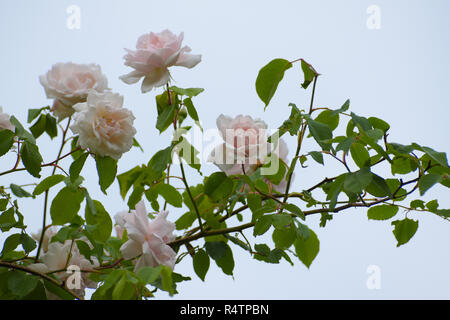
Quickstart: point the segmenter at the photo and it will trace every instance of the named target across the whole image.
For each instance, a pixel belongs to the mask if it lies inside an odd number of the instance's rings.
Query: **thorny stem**
[[[284,199],[283,200],[283,204],[285,204],[288,198],[289,190],[291,185],[293,172],[293,168],[295,167],[301,148],[304,136],[306,129],[306,121],[304,121],[300,132],[298,136],[298,139],[296,152],[289,169],[289,174],[287,178],[287,182]],[[309,114],[311,114],[313,109],[314,97],[318,75],[316,72],[314,79],[312,92],[309,111]],[[281,207],[280,212],[281,213],[282,213],[283,207]]]
[[[41,234],[37,251],[36,258],[37,260],[39,257],[44,238],[46,230],[46,224],[47,208],[48,202],[49,190],[45,190],[44,204],[43,221]],[[63,131],[61,147],[60,148],[57,156],[55,161],[53,162],[55,166],[54,167],[51,176],[55,174],[57,166],[58,163],[61,158],[61,155],[64,147],[67,141],[66,140],[66,136],[70,125],[71,119],[71,117],[69,117],[65,128]]]
[[[203,226],[198,208],[196,203],[191,193],[185,174],[184,168],[181,157],[179,160],[180,161],[180,165],[183,181],[184,184],[189,197],[194,207],[197,217],[199,224],[199,226],[202,234],[204,230],[203,227]]]
[[[418,187],[417,182],[419,177],[416,178],[406,182],[402,182],[393,193],[393,197],[386,197],[374,200],[368,203],[364,202],[347,203],[344,205],[337,207],[332,210],[325,208],[302,211],[305,216],[321,213],[335,213],[354,207],[369,207],[391,200],[401,198],[414,192]],[[250,222],[239,226],[221,229],[210,230],[210,227],[206,227],[200,233],[195,233],[200,229],[197,227],[193,228],[191,231],[187,232],[186,236],[175,240],[167,244],[173,247],[176,247],[182,244],[202,238],[206,236],[225,234],[233,232],[238,232],[254,226],[256,222]],[[222,217],[217,221],[222,222],[231,217],[249,208],[247,204]],[[416,183],[416,185],[409,191],[405,194],[400,196],[395,196],[401,188],[411,183]],[[307,190],[311,191],[330,181],[334,180],[336,178],[326,178],[314,186]],[[289,197],[299,197],[299,193],[294,193],[287,196]],[[284,195],[275,195],[273,196],[284,197]],[[293,218],[296,215],[292,214]],[[407,208],[412,210],[412,208]]]

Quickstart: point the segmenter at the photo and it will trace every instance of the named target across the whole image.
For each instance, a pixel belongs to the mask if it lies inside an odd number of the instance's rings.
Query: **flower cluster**
[[[53,273],[60,281],[66,281],[73,273],[66,270],[76,270],[76,276],[80,278],[74,281],[74,288],[69,288],[81,296],[85,296],[85,288],[97,288],[97,283],[89,278],[89,272],[85,271],[90,271],[99,266],[98,260],[94,257],[89,260],[81,254],[75,241],[66,240],[64,243],[51,241],[57,230],[55,228],[51,228],[44,233],[44,237],[42,245],[43,254],[40,259],[43,262],[33,264],[29,266],[30,269],[42,273]],[[48,298],[57,299],[57,296],[48,291],[46,293]],[[33,235],[33,238],[37,240],[41,238],[41,231]],[[92,246],[86,238],[80,239],[88,244],[92,249]]]
[[[40,76],[39,79],[46,92],[47,98],[54,99],[52,110],[55,115],[60,121],[67,117],[69,117],[76,111],[72,108],[76,103],[85,102],[90,91],[94,90],[98,92],[102,92],[108,89],[106,76],[102,73],[100,65],[94,64],[77,64],[69,62],[67,63],[57,63],[45,74]]]
[[[121,212],[115,215],[115,219],[118,226],[118,236],[122,236],[122,231],[126,229],[129,240],[124,243],[120,249],[125,259],[132,259],[138,257],[135,267],[136,271],[145,266],[155,267],[161,264],[169,266],[173,269],[176,261],[176,254],[174,250],[166,244],[176,239],[173,233],[175,229],[175,224],[167,220],[168,211],[161,212],[150,222],[148,217],[144,202],[142,201],[136,204],[136,209],[129,212]]]

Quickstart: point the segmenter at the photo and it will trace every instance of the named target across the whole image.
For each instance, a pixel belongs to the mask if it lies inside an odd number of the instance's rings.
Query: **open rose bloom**
[[[272,144],[267,142],[268,136],[266,123],[259,119],[254,119],[250,116],[239,115],[234,118],[221,114],[217,120],[217,126],[221,136],[224,140],[223,144],[217,146],[208,157],[208,161],[215,164],[228,175],[251,174],[259,167],[266,163],[269,155],[275,153],[283,162],[287,157],[288,151],[286,143],[281,139],[276,143]],[[286,182],[285,179],[277,186],[272,186],[281,193],[285,187]]]
[[[175,229],[175,224],[167,220],[168,211],[159,212],[151,222],[148,217],[144,202],[140,201],[136,206],[136,210],[129,212],[121,212],[115,215],[116,223],[122,228],[127,231],[127,235],[129,240],[124,243],[120,249],[125,259],[138,258],[135,268],[136,271],[145,266],[156,267],[162,264],[174,268],[176,260],[176,252],[167,244],[175,239],[173,232]]]
[[[188,68],[192,68],[198,64],[201,60],[201,55],[188,54],[192,50],[187,46],[182,47],[182,43],[184,35],[182,32],[177,36],[167,29],[159,33],[154,33],[144,34],[138,39],[135,51],[126,49],[127,53],[124,57],[126,65],[133,68],[133,71],[119,78],[127,84],[132,84],[136,83],[142,78],[144,78],[140,89],[144,93],[150,91],[154,87],[159,87],[164,85],[169,82],[170,76],[168,68],[172,66],[180,66]]]
[[[124,153],[130,150],[133,144],[133,139],[137,130],[132,126],[135,118],[131,111],[122,107],[123,103],[123,97],[118,94],[109,92],[101,93],[90,91],[86,103],[79,103],[73,107],[76,112],[74,116],[74,124],[70,127],[74,133],[79,135],[77,144],[83,148],[89,148],[90,151],[101,156],[109,156],[115,159],[119,159]]]
[[[93,90],[100,92],[107,90],[107,77],[102,73],[100,65],[94,64],[77,64],[69,62],[67,63],[57,63],[45,74],[40,76],[39,79],[46,92],[47,98],[55,100],[51,110],[60,122],[64,118],[71,116],[75,111],[71,107],[77,103],[85,102],[90,91]]]
[[[41,258],[42,263],[33,264],[28,267],[31,269],[43,273],[48,273],[60,270],[64,270],[70,266],[75,267],[80,271],[79,276],[79,287],[72,290],[83,297],[85,293],[85,288],[97,288],[97,283],[91,280],[88,272],[80,272],[83,271],[89,271],[100,265],[95,257],[93,257],[92,262],[87,259],[80,253],[76,243],[71,243],[73,242],[68,240],[63,243],[57,242],[51,242],[48,246]],[[59,280],[66,281],[73,273],[65,271],[61,271],[53,273]],[[52,299],[57,298],[54,294],[47,292],[48,299]]]

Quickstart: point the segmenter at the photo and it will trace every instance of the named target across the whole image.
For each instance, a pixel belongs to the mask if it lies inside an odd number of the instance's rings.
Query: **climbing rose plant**
[[[296,258],[309,268],[319,252],[320,243],[307,218],[312,215],[321,215],[319,227],[323,227],[339,212],[356,207],[364,208],[369,220],[390,221],[397,246],[405,245],[418,230],[419,221],[405,215],[411,211],[425,212],[449,220],[450,210],[441,208],[437,200],[425,202],[419,198],[435,185],[450,187],[449,168],[446,154],[416,143],[402,144],[390,140],[388,123],[379,118],[360,115],[349,111],[350,101],[345,101],[340,108],[314,107],[316,84],[321,76],[312,65],[303,60],[274,59],[260,70],[255,82],[256,92],[267,109],[286,71],[299,64],[304,80],[298,87],[311,97],[309,105],[302,107],[289,103],[290,115],[276,130],[270,131],[264,120],[245,115],[217,115],[217,126],[221,141],[209,154],[208,160],[217,166],[217,171],[208,176],[203,174],[198,152],[187,138],[194,124],[203,130],[194,100],[204,89],[171,86],[170,68],[180,66],[191,69],[201,62],[201,55],[193,54],[188,46],[182,46],[183,35],[166,31],[145,34],[137,40],[136,51],[126,49],[125,64],[134,70],[119,78],[130,86],[142,80],[140,91],[145,94],[163,87],[154,100],[157,114],[155,126],[159,132],[172,131],[173,137],[162,150],[154,152],[147,163],[137,164],[126,172],[117,172],[121,156],[135,146],[142,149],[135,137],[134,116],[119,93],[112,92],[99,64],[57,63],[39,79],[52,106],[28,110],[27,125],[0,109],[0,155],[12,160],[11,166],[0,171],[0,230],[5,233],[0,258],[0,299],[84,299],[87,287],[93,289],[91,299],[148,299],[165,290],[171,295],[177,294],[177,283],[192,279],[175,271],[181,259],[191,259],[194,273],[204,282],[212,260],[226,274],[232,276],[235,265],[233,250],[246,250],[258,261],[277,264],[283,262],[293,265]],[[103,204],[91,196],[84,183],[93,177],[82,176],[86,161],[95,162],[100,190],[106,194],[114,182],[118,183],[124,207],[118,212],[109,213]],[[326,157],[340,164],[342,169],[331,177],[318,177],[317,181],[299,181],[300,188],[295,190],[292,184],[296,171],[309,170],[307,163],[314,161],[324,166]],[[19,205],[22,198],[32,198],[37,206],[43,204],[41,230],[28,230],[26,218],[37,212],[22,212]],[[37,141],[45,133],[56,143],[57,159],[44,159]],[[14,184],[14,173],[29,172],[31,184],[21,185]],[[288,157],[288,146],[281,136],[295,136],[294,154]],[[190,186],[185,171],[202,176],[202,183]],[[303,147],[305,139],[313,139],[315,145],[307,150]],[[68,167],[61,167],[62,159],[72,159]],[[387,176],[380,173],[383,165],[391,170]],[[42,176],[45,167],[51,168],[49,176]],[[270,233],[272,239],[260,236]]]

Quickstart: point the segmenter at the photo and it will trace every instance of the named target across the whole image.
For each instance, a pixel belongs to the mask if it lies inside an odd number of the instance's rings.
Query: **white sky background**
[[[179,87],[202,87],[206,90],[194,100],[204,128],[215,128],[215,120],[222,113],[232,116],[246,114],[264,119],[272,129],[278,127],[290,114],[289,101],[307,109],[311,90],[305,91],[298,86],[303,79],[299,64],[289,70],[266,112],[253,86],[259,69],[273,58],[304,58],[322,74],[317,83],[315,105],[337,108],[349,97],[352,111],[360,115],[380,117],[391,124],[389,141],[407,144],[413,141],[440,151],[450,152],[448,139],[450,52],[448,41],[450,5],[449,1],[335,1],[105,1],[46,1],[2,0],[0,4],[0,40],[2,49],[0,63],[0,105],[25,123],[28,108],[49,105],[38,79],[56,62],[99,63],[109,79],[109,87],[125,96],[124,106],[132,110],[136,117],[137,138],[146,152],[135,149],[123,156],[119,164],[119,173],[147,161],[155,152],[168,145],[169,134],[159,135],[155,127],[156,111],[154,96],[162,92],[162,88],[141,95],[139,85],[126,85],[117,78],[131,69],[123,65],[124,48],[134,48],[137,38],[142,34],[167,28],[176,33],[185,32],[185,44],[204,57],[195,69],[174,68],[172,73]],[[204,284],[195,276],[190,257],[177,266],[175,271],[192,277],[193,281],[181,283],[176,298],[191,299],[335,299],[450,298],[450,250],[450,224],[433,214],[409,213],[407,217],[419,219],[419,229],[410,242],[397,249],[390,222],[368,221],[365,209],[352,209],[335,215],[325,228],[319,228],[319,216],[308,217],[307,223],[319,236],[321,248],[309,271],[296,259],[294,267],[283,261],[275,266],[251,259],[249,253],[233,246],[236,265],[233,279],[223,274],[213,262]],[[97,184],[95,166],[91,160],[84,169],[85,182],[94,198],[101,200],[111,215],[127,207],[120,197],[117,183],[110,187],[107,197],[103,196]],[[298,169],[291,191],[300,191],[313,185],[326,176],[333,176],[344,171],[331,159],[326,157],[326,168],[309,162],[308,169]],[[33,200],[21,201],[21,209],[31,230],[36,231],[41,225],[43,196]],[[67,7],[73,4],[81,8],[81,29],[72,31],[66,27]],[[449,191],[441,185],[425,194],[425,200],[439,199],[441,207],[450,208]],[[367,7],[377,4],[381,10],[381,30],[367,29]],[[369,290],[366,286],[369,265],[378,265],[381,271],[381,290]],[[54,161],[60,137],[51,144],[47,137],[42,137],[40,147],[46,161]],[[33,182],[25,173],[0,177],[0,185],[19,184]],[[1,172],[13,166],[14,155],[0,160]],[[201,180],[189,167],[187,180],[193,185]],[[168,217],[174,221],[186,211],[172,208]],[[216,171],[216,166],[205,164],[203,170],[206,175]],[[292,157],[296,139],[287,139]],[[257,239],[256,243],[267,241],[273,247],[270,236]],[[306,143],[304,153],[318,148]],[[419,197],[417,191],[411,199]]]

